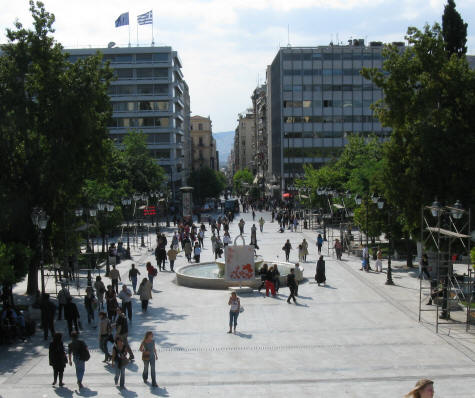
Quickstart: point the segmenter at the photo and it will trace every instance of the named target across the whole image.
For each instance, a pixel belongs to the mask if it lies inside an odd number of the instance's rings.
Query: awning
[[[434,227],[427,227],[427,230],[431,232],[438,233],[439,233],[442,235],[455,238],[462,238],[460,239],[467,238],[471,238],[471,236],[469,235],[462,234],[452,231],[440,228]]]

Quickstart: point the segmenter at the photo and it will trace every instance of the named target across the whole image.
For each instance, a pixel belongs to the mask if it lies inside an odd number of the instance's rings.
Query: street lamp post
[[[114,205],[110,203],[103,202],[99,202],[97,205],[97,209],[100,211],[104,211],[107,213],[111,213],[114,209]],[[109,251],[107,235],[104,231],[106,246],[106,276],[108,276],[110,271]],[[104,245],[104,237],[103,239],[103,247]]]
[[[41,282],[41,292],[44,296],[45,292],[44,268],[43,238],[43,231],[46,229],[49,217],[43,209],[39,208],[34,208],[31,216],[33,224],[37,227],[39,231],[40,251],[40,260]]]
[[[390,216],[391,214],[389,208],[388,210],[388,261],[387,278],[385,284],[388,285],[394,285],[394,283],[392,279],[391,256],[392,246],[390,226]],[[384,205],[384,201],[382,198],[378,198],[376,204],[377,202],[378,209],[383,209]]]
[[[130,242],[129,223],[129,209],[130,211],[129,205],[130,207],[132,200],[128,197],[123,197],[121,200],[122,206],[123,204],[124,209],[127,208],[127,214],[126,218],[127,228],[127,243],[126,254],[126,258],[129,259],[131,258],[130,251]]]
[[[368,230],[368,201],[366,197],[364,201],[360,195],[356,195],[355,197],[355,201],[358,206],[362,204],[364,202],[366,210],[365,213],[365,224],[366,232],[365,236],[366,244],[366,253],[365,257],[366,269],[368,272],[370,269],[369,249]]]

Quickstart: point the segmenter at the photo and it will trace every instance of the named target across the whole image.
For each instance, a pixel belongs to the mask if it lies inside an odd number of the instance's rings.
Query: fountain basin
[[[180,267],[175,270],[178,285],[195,288],[214,289],[226,289],[233,286],[247,286],[253,288],[259,288],[262,279],[258,276],[252,280],[240,281],[228,281],[223,278],[224,272],[224,262],[204,262],[206,263],[188,264]],[[280,274],[280,279],[281,285],[286,285],[286,276],[295,265],[292,263],[273,261],[266,263],[270,265],[277,264]],[[256,274],[260,268],[264,264],[264,260],[259,260],[255,265]]]

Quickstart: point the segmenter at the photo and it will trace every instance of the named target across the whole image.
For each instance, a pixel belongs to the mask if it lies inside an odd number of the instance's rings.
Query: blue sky
[[[202,0],[164,0],[158,1],[142,0],[138,1],[120,0],[44,0],[46,9],[56,15],[55,38],[67,48],[84,47],[104,47],[112,40],[120,46],[127,46],[130,31],[127,27],[115,28],[114,21],[123,12],[129,11],[131,24],[130,33],[132,46],[137,44],[136,16],[152,9],[154,14],[154,37],[156,45],[170,45],[178,51],[183,63],[183,71],[190,88],[192,114],[211,115],[214,131],[235,130],[237,115],[251,105],[250,95],[259,81],[264,82],[266,65],[270,64],[280,46],[286,46],[288,42],[288,25],[290,29],[290,43],[294,46],[326,45],[332,40],[346,43],[349,38],[363,38],[369,41],[402,41],[408,26],[422,27],[426,23],[440,22],[446,0]],[[4,1],[0,18],[0,43],[5,43],[5,29],[12,26],[16,18],[28,27],[31,22],[27,0]],[[468,54],[475,54],[475,0],[457,0],[457,8],[468,25]],[[139,27],[139,45],[150,45],[152,36],[151,25]]]

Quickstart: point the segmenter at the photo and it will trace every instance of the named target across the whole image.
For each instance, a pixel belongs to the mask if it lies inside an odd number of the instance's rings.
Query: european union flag
[[[129,25],[129,12],[127,12],[120,15],[115,22],[115,27],[121,27],[119,26]]]

